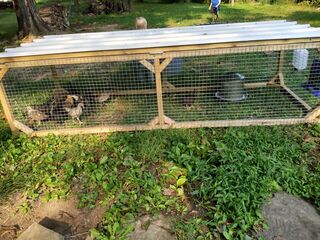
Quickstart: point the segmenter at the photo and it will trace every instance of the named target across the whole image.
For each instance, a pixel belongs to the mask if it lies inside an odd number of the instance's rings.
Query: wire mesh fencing
[[[269,46],[192,51],[174,52],[152,58],[106,61],[97,57],[95,61],[68,63],[68,60],[55,60],[54,64],[22,67],[11,66],[2,80],[11,111],[15,119],[33,130],[45,130],[107,126],[138,125],[154,126],[160,123],[153,121],[163,114],[166,119],[164,123],[173,125],[183,122],[220,121],[267,119],[275,122],[280,119],[303,119],[311,111],[320,104],[320,61],[319,44],[300,45],[288,45],[277,48]],[[161,69],[156,69],[155,60],[159,59]],[[161,82],[161,91],[156,86]],[[159,72],[159,77],[154,73]]]
[[[22,68],[14,68],[9,70],[4,79],[4,86],[11,108],[12,113],[17,120],[36,130],[72,127],[78,127],[95,126],[113,124],[121,124],[144,123],[150,120],[157,114],[154,75],[146,68],[137,61],[131,61],[127,62],[115,62],[68,65],[60,65]],[[146,90],[152,94],[134,94],[134,91]]]
[[[245,52],[247,49],[234,52],[230,51],[225,54],[218,54],[211,56],[192,56],[184,58],[175,58],[162,74],[163,84],[165,114],[176,121],[196,121],[219,120],[254,119],[279,119],[302,118],[313,108],[320,103],[319,52],[314,48],[288,49],[276,51],[271,48],[261,48],[253,52]],[[312,81],[312,70],[314,75]],[[279,80],[279,74],[282,75]]]

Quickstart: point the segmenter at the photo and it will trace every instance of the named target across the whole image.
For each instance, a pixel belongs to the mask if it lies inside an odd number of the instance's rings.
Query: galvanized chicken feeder
[[[232,72],[228,72],[222,77],[220,87],[219,85],[219,89],[215,94],[215,96],[220,99],[226,101],[233,101],[233,102],[237,101],[241,101],[247,98],[245,93],[244,86],[245,77],[239,73]]]

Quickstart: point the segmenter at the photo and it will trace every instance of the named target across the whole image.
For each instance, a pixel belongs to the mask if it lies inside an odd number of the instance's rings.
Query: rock
[[[169,219],[162,215],[155,219],[148,215],[145,215],[136,221],[135,227],[135,231],[129,234],[129,239],[132,240],[176,240],[176,238],[170,231],[171,227],[171,223]]]
[[[63,236],[49,229],[48,229],[37,223],[34,223],[26,230],[19,236],[17,240],[36,240],[34,239],[41,240],[63,240],[64,238]]]
[[[267,239],[274,240],[294,240],[298,239],[309,240],[320,240],[320,215],[316,211],[312,205],[301,199],[284,193],[276,193],[269,203],[265,204],[262,208],[262,214],[269,227],[260,234]]]

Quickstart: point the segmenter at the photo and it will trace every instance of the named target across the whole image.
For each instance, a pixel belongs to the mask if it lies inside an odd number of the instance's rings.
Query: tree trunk
[[[75,6],[79,6],[79,0],[74,0],[74,4]]]
[[[38,10],[37,11],[35,0],[14,0],[14,4],[17,18],[18,26],[18,36],[20,39],[29,36],[36,36],[45,34],[49,32],[50,32],[50,28],[43,20],[39,15]]]
[[[130,11],[131,7],[131,0],[91,0],[89,11],[90,12],[95,14],[99,14],[106,13],[104,14],[115,13],[120,13]]]

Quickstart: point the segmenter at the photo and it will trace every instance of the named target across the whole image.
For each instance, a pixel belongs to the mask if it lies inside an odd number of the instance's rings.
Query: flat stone
[[[129,236],[128,236],[130,240],[176,240],[176,238],[170,231],[171,223],[169,219],[162,215],[155,219],[148,215],[145,215],[137,220],[135,226],[135,231],[129,234]]]
[[[274,197],[266,204],[262,208],[262,214],[269,227],[269,228],[262,232],[262,236],[269,240],[295,240],[299,239],[308,240],[320,240],[320,216],[312,205],[301,199],[290,195],[285,193],[276,193]]]
[[[64,238],[63,236],[49,229],[48,229],[37,223],[34,223],[21,234],[17,239],[18,240],[36,240],[34,239],[41,240],[63,240]]]

